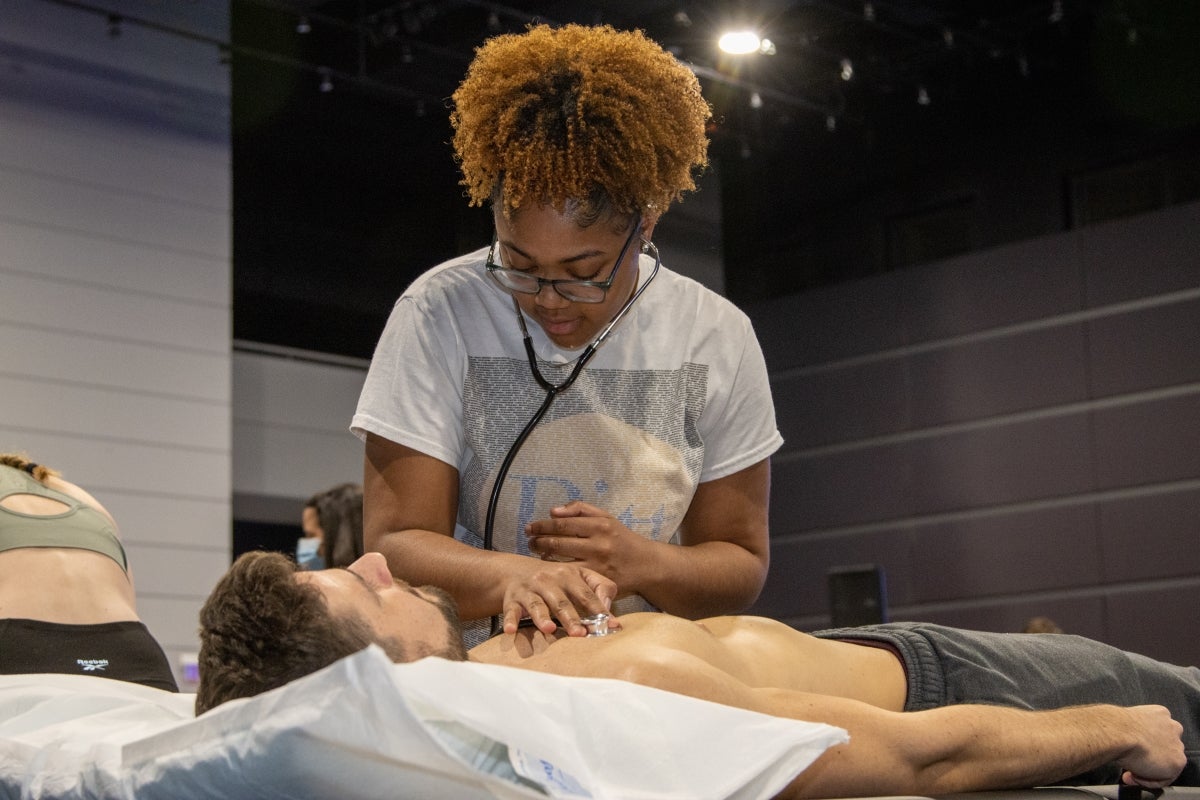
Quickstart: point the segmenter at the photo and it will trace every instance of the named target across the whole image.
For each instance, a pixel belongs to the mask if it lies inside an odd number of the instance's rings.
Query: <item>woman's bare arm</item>
[[[520,555],[484,551],[453,539],[458,501],[458,470],[447,463],[373,434],[367,434],[364,473],[364,543],[366,551],[378,551],[386,557],[393,574],[414,585],[432,584],[442,587],[456,598],[463,619],[476,619],[504,612],[506,629],[514,631],[521,616],[527,613],[546,633],[556,629],[555,617],[573,635],[586,635],[586,628],[579,622],[579,616],[603,611],[616,593],[615,583],[579,565],[550,563]]]

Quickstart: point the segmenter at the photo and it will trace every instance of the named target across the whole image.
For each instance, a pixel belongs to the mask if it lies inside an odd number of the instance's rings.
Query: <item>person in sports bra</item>
[[[0,453],[0,674],[57,673],[90,675],[141,684],[174,692],[179,690],[165,653],[138,616],[133,579],[115,520],[94,497],[50,468],[13,453]]]

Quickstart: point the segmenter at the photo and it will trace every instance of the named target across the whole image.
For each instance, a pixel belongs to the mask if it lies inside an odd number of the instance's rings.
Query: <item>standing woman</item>
[[[499,35],[481,46],[453,100],[454,145],[471,205],[490,204],[496,229],[491,245],[437,266],[416,280],[397,302],[376,350],[351,427],[365,442],[364,546],[384,553],[394,574],[411,583],[440,585],[457,599],[472,644],[497,627],[512,633],[524,616],[548,634],[561,624],[571,636],[586,634],[580,615],[654,609],[694,618],[742,610],[758,598],[768,567],[769,457],[780,445],[764,360],[748,318],[722,297],[661,265],[651,234],[669,205],[694,188],[693,171],[707,166],[706,124],[711,115],[694,74],[642,33],[598,27],[536,25],[519,35]]]
[[[82,674],[132,682],[175,692],[178,688],[164,652],[137,615],[133,582],[114,519],[90,493],[60,477],[60,473],[17,454],[4,453],[0,455],[0,674],[53,673]]]

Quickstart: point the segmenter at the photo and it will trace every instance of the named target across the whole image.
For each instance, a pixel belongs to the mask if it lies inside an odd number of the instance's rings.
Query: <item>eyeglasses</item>
[[[539,294],[544,286],[550,286],[562,297],[570,302],[591,303],[603,302],[634,238],[639,235],[641,229],[640,220],[634,225],[620,252],[616,263],[607,279],[603,281],[564,279],[545,279],[517,270],[505,268],[497,265],[494,259],[497,242],[496,234],[494,234],[485,265],[489,275],[504,289],[512,293],[535,295]]]

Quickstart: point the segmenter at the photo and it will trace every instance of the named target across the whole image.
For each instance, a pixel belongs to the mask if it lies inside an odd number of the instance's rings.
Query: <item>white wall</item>
[[[238,520],[295,524],[298,530],[303,502],[316,492],[344,482],[362,482],[363,472],[363,450],[361,442],[348,431],[366,372],[367,362],[241,342],[233,355],[233,467],[234,515]]]
[[[197,608],[228,563],[230,544],[230,225],[229,77],[215,46],[128,23],[113,37],[103,16],[39,0],[5,0],[0,22],[0,383],[0,450],[22,450],[90,490],[112,511],[120,525],[136,579],[141,614],[176,666],[182,655],[196,649]],[[107,4],[121,13],[228,39],[228,7],[220,3],[167,4],[129,0]]]

